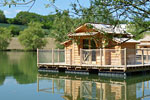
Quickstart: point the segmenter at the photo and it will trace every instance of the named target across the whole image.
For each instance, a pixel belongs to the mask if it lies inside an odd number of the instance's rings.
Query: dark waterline
[[[0,100],[150,100],[150,74],[146,75],[139,75],[132,77],[127,78],[126,80],[117,78],[108,78],[100,77],[96,75],[75,75],[60,73],[59,74],[55,73],[38,73],[36,65],[36,53],[34,52],[0,52]]]

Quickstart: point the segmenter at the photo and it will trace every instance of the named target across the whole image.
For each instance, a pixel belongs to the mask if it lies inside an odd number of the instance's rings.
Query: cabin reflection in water
[[[89,79],[88,76],[84,76],[87,78],[82,79],[82,77],[76,76],[72,76],[53,74],[38,74],[37,81],[37,91],[40,92],[44,92],[57,94],[62,94],[62,98],[66,100],[142,100],[150,100],[150,85],[149,83],[150,77],[145,77],[145,79],[139,79],[121,80],[122,81],[111,79],[100,79],[99,77],[96,79]]]

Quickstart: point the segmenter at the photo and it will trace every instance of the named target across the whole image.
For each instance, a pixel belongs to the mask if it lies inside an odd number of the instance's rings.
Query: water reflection
[[[4,82],[7,77],[14,77],[12,78],[16,79],[17,83],[22,84],[35,83],[36,81],[37,74],[36,61],[36,53],[30,52],[0,52],[0,85],[3,85]]]
[[[39,73],[37,77],[37,91],[39,92],[43,92],[57,94],[63,94],[62,98],[63,98],[66,100],[150,100],[150,86],[149,82],[150,78],[149,76],[139,77],[133,77],[125,80],[119,79],[114,79],[102,78],[95,76],[80,76],[76,75],[56,74],[49,74]]]

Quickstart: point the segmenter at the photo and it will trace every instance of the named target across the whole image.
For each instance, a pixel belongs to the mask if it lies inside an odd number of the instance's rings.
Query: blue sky
[[[54,13],[54,9],[53,7],[45,8],[45,4],[47,4],[50,2],[47,0],[37,0],[35,4],[30,11],[31,12],[37,13],[43,15],[47,15],[52,13],[53,11]],[[11,18],[15,17],[18,12],[22,11],[26,11],[30,8],[29,7],[31,4],[30,5],[22,6],[13,7],[13,5],[10,9],[8,6],[4,7],[0,7],[0,10],[3,10],[7,18]],[[55,5],[61,9],[71,9],[70,4],[72,3],[70,2],[75,2],[75,0],[56,0],[56,1]],[[89,4],[88,0],[80,0],[80,2],[83,6],[87,7]]]

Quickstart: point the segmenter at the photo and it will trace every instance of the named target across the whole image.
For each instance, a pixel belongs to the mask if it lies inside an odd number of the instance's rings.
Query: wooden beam
[[[70,49],[70,65],[72,65],[72,49]]]
[[[54,65],[54,49],[52,47],[52,62]]]
[[[82,55],[82,49],[80,47],[80,65],[82,65],[82,58],[83,60]]]
[[[124,52],[124,66],[125,64],[124,71],[128,70],[127,69],[127,49],[125,47]]]
[[[60,50],[58,48],[58,64],[60,61]]]
[[[147,50],[146,59],[147,65],[149,61],[148,52],[148,47]]]
[[[90,59],[90,64],[92,64],[92,49],[90,49],[89,54],[90,52],[89,61]]]
[[[65,46],[65,64],[67,64],[67,48]]]
[[[100,64],[102,67],[102,49],[100,47]]]
[[[142,65],[144,65],[144,60],[143,49],[141,49],[142,51],[141,60],[142,58]]]

